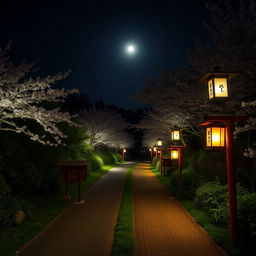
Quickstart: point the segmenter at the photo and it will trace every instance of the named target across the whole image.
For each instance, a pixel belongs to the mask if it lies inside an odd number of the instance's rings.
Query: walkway
[[[114,235],[116,220],[118,213],[126,174],[127,170],[131,163],[128,163],[112,169],[98,180],[81,198],[85,200],[85,204],[74,204],[67,209],[54,223],[50,225],[36,238],[17,254],[21,256],[95,256],[106,256],[110,254]]]
[[[154,176],[150,170],[149,164],[145,163],[139,163],[133,173],[134,207],[134,218],[136,246],[136,256],[184,256],[227,256],[222,249],[220,249],[204,230],[200,227],[175,198],[171,197],[168,191],[160,181]]]

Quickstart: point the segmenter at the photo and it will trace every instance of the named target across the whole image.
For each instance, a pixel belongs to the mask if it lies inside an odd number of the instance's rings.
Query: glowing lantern
[[[172,160],[177,159],[179,159],[179,151],[177,150],[171,150],[171,158]]]
[[[180,140],[180,131],[178,130],[172,130],[171,133],[171,138],[173,141],[177,141]]]
[[[123,149],[123,152],[126,153],[126,149]]]
[[[229,97],[229,80],[236,76],[238,74],[236,73],[224,72],[220,72],[218,68],[216,66],[212,72],[207,72],[200,80],[200,82],[205,83],[207,83],[208,87],[208,95],[209,99],[225,98]]]
[[[162,146],[162,140],[159,138],[157,141],[157,146]]]
[[[152,150],[152,148],[149,148],[150,153]]]
[[[213,127],[207,127],[206,130],[206,145],[208,148],[225,147],[225,128],[223,127],[219,127],[215,126]]]
[[[153,148],[153,151],[156,152],[157,151],[157,147],[156,144]]]

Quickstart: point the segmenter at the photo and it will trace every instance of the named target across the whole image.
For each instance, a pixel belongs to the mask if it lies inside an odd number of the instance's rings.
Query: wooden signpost
[[[86,176],[87,162],[85,161],[70,160],[66,161],[63,161],[57,164],[61,169],[60,172],[60,177],[61,181],[65,183],[65,192],[64,199],[67,200],[71,200],[71,197],[69,193],[69,183],[78,182],[78,202],[81,202],[81,182],[86,180]]]

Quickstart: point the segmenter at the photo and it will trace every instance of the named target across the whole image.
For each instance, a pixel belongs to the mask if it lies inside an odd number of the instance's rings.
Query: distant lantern
[[[150,153],[152,150],[152,148],[149,148]]]
[[[213,126],[211,127],[207,127],[206,130],[206,144],[207,148],[221,148],[225,147],[225,127],[217,126]]]
[[[158,149],[157,153],[160,154],[160,151]]]
[[[237,75],[237,73],[229,72],[221,72],[220,73],[219,68],[215,67],[212,72],[207,72],[199,81],[204,84],[207,83],[208,89],[208,96],[210,100],[220,98],[225,98],[229,97],[229,92],[230,90],[229,85],[229,81]]]
[[[157,140],[157,146],[162,146],[162,141],[159,137]]]
[[[126,149],[123,149],[123,152],[126,153]]]
[[[153,148],[153,152],[154,150],[156,153],[157,149],[157,147],[156,144]]]
[[[180,130],[176,129],[177,130],[172,130],[171,133],[171,139],[174,141],[179,141],[180,139]]]
[[[179,151],[175,149],[173,150],[171,150],[171,158],[172,160],[177,159],[179,159]]]

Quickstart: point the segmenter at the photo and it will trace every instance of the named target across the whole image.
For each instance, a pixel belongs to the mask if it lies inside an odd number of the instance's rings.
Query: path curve
[[[221,256],[228,256],[209,236],[195,221],[192,217],[180,204],[175,198],[171,197],[167,189],[153,174],[148,163],[140,163],[135,168],[133,172],[133,186],[134,220],[134,229],[136,244],[136,256]]]

